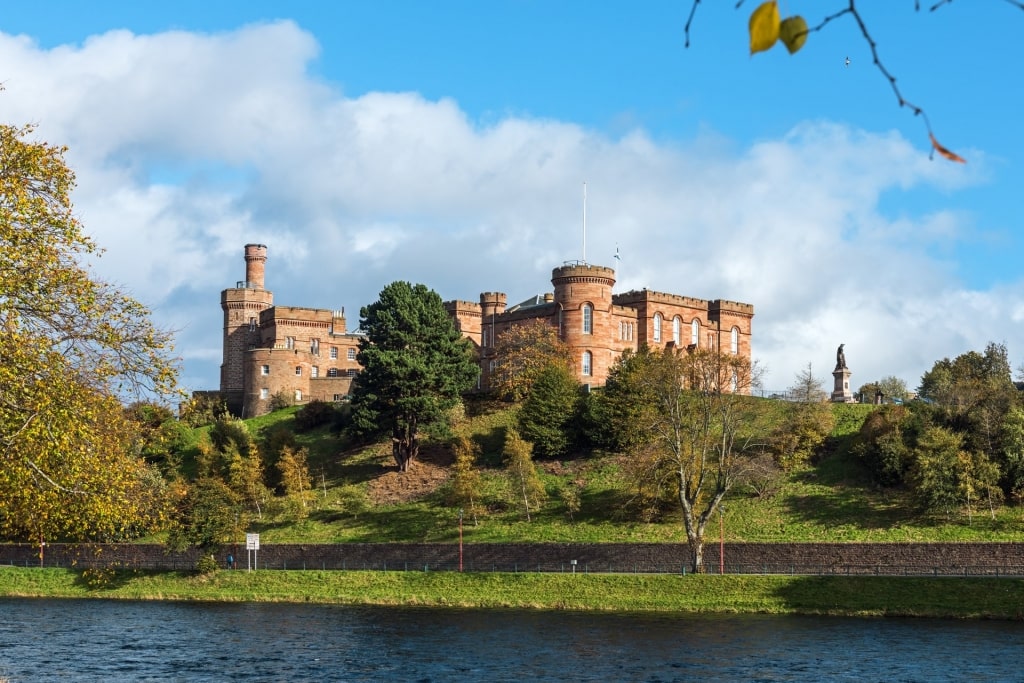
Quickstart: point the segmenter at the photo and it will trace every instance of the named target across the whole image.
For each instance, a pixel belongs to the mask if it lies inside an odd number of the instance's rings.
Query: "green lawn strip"
[[[1024,579],[960,578],[848,577],[588,574],[337,571],[221,571],[206,577],[188,573],[123,571],[112,575],[102,586],[89,585],[80,571],[61,569],[32,569],[4,567],[0,569],[0,596],[260,602],[286,602],[491,608],[517,608],[631,612],[695,612],[1024,619]]]

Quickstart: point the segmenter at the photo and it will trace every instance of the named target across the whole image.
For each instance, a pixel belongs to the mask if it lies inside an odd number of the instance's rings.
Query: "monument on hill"
[[[833,372],[834,382],[834,389],[831,395],[831,401],[838,403],[851,403],[855,402],[850,386],[849,379],[852,373],[847,366],[844,348],[845,344],[840,344],[836,352],[836,365]]]

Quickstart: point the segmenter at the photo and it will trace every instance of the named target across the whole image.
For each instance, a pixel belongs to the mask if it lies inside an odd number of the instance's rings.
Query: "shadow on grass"
[[[87,590],[92,591],[115,590],[123,587],[130,583],[133,579],[143,574],[140,570],[134,569],[111,567],[91,567],[76,572],[74,584]]]
[[[846,614],[892,616],[957,617],[1010,619],[1021,620],[1024,598],[1024,580],[984,577],[938,579],[921,577],[836,577],[808,576],[789,580],[774,590],[775,596],[783,601],[790,611],[808,614]]]
[[[359,524],[367,530],[354,538],[354,542],[440,542],[458,540],[458,525],[457,512],[449,508],[441,508],[417,506],[413,508],[401,507],[384,509],[376,508],[361,512],[358,516]]]

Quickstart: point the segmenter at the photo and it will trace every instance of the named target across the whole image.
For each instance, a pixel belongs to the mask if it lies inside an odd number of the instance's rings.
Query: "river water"
[[[743,615],[663,615],[359,607],[325,605],[192,603],[79,600],[0,599],[0,680],[23,681],[406,681],[425,683],[456,681],[887,681],[1024,681],[1024,624],[1018,622],[832,618]]]

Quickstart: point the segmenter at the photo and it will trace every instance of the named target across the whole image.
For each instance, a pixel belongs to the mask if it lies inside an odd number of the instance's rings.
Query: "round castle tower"
[[[247,244],[244,248],[244,257],[246,265],[246,280],[236,282],[236,287],[222,290],[221,301],[224,323],[220,391],[225,394],[230,406],[241,400],[241,393],[244,388],[243,362],[244,354],[259,343],[259,324],[260,312],[273,306],[273,293],[264,289],[264,276],[267,257],[267,246],[260,244]]]
[[[560,336],[573,350],[578,377],[586,385],[594,376],[603,377],[607,375],[612,355],[612,289],[615,283],[615,269],[578,262],[556,267],[552,272],[553,298],[560,311]]]
[[[248,244],[243,248],[245,249],[244,256],[246,264],[246,289],[264,289],[264,283],[265,265],[267,258],[267,249],[266,245],[258,244]]]

